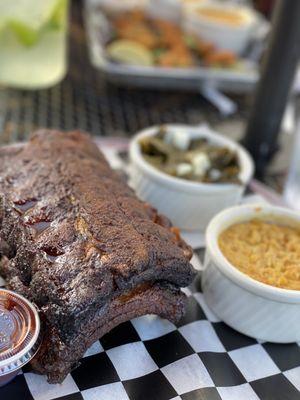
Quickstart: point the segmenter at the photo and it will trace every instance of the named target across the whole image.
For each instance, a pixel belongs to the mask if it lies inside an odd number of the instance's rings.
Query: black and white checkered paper
[[[0,389],[1,400],[122,400],[261,400],[300,400],[300,349],[298,344],[283,345],[260,343],[233,330],[220,321],[208,308],[201,292],[200,275],[191,287],[185,290],[188,296],[188,306],[186,316],[176,325],[155,316],[144,316],[122,324],[95,343],[87,352],[81,362],[80,366],[71,373],[61,385],[48,385],[45,377],[34,374],[29,365],[9,384]],[[203,257],[203,251],[199,251],[198,256]]]

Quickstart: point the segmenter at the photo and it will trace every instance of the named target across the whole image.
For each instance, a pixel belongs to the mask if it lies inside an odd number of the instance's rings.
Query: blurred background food
[[[110,20],[112,27],[112,38],[107,45],[108,56],[114,61],[129,64],[133,64],[151,66],[155,65],[161,67],[194,67],[200,64],[207,66],[229,68],[238,67],[237,59],[234,53],[224,50],[218,50],[211,42],[204,40],[198,35],[186,32],[178,25],[170,21],[149,17],[144,11],[136,10],[112,17]]]

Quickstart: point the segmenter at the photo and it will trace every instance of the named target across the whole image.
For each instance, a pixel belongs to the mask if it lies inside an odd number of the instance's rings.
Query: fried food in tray
[[[136,65],[167,67],[179,67],[183,68],[201,66],[225,68],[233,68],[237,67],[238,63],[237,57],[232,52],[226,51],[219,51],[210,43],[201,39],[194,35],[184,32],[179,26],[172,22],[150,17],[142,10],[134,10],[119,14],[108,16],[111,25],[112,35],[106,46],[108,56],[112,61],[120,63]]]
[[[167,218],[160,215],[149,205],[140,201],[117,173],[113,171],[89,136],[79,132],[63,132],[44,130],[33,134],[29,142],[17,147],[0,148],[0,275],[6,279],[9,288],[23,295],[37,305],[42,323],[43,342],[33,364],[34,370],[47,375],[49,383],[61,382],[77,364],[91,344],[120,323],[145,314],[156,314],[175,322],[183,315],[185,307],[185,296],[179,288],[191,283],[195,272],[189,261],[192,255],[191,248],[185,244]]]

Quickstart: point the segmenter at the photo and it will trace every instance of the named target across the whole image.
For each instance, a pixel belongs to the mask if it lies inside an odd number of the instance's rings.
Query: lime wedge
[[[66,19],[67,14],[68,4],[68,0],[59,0],[54,8],[52,15],[50,19],[49,23],[52,28],[59,28],[65,25],[67,21],[67,17]]]
[[[66,4],[66,0],[19,0],[15,1],[9,0],[0,0],[0,26],[5,27],[13,31],[24,45],[32,45],[37,41],[40,33],[45,26],[53,19],[57,23],[60,17],[62,10]]]
[[[29,46],[34,44],[36,43],[38,39],[39,31],[37,30],[32,29],[23,23],[18,21],[10,21],[8,25],[11,29],[17,36],[22,44]]]
[[[151,66],[154,64],[153,54],[144,46],[136,42],[123,39],[125,40],[117,40],[108,45],[106,49],[109,57],[113,60],[118,62],[132,65]]]

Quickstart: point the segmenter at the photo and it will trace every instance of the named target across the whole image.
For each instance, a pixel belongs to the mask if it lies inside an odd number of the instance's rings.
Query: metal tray
[[[110,25],[108,20],[101,8],[101,0],[85,0],[85,5],[84,16],[87,35],[90,58],[92,65],[100,70],[106,79],[120,85],[154,88],[192,90],[199,91],[204,84],[211,86],[217,89],[235,93],[252,91],[259,77],[258,67],[257,63],[249,59],[245,58],[245,70],[241,71],[225,69],[216,69],[203,67],[185,68],[172,68],[150,67],[129,66],[113,63],[106,57],[105,44],[109,38],[110,32]],[[256,43],[252,43],[250,51],[252,55]]]

